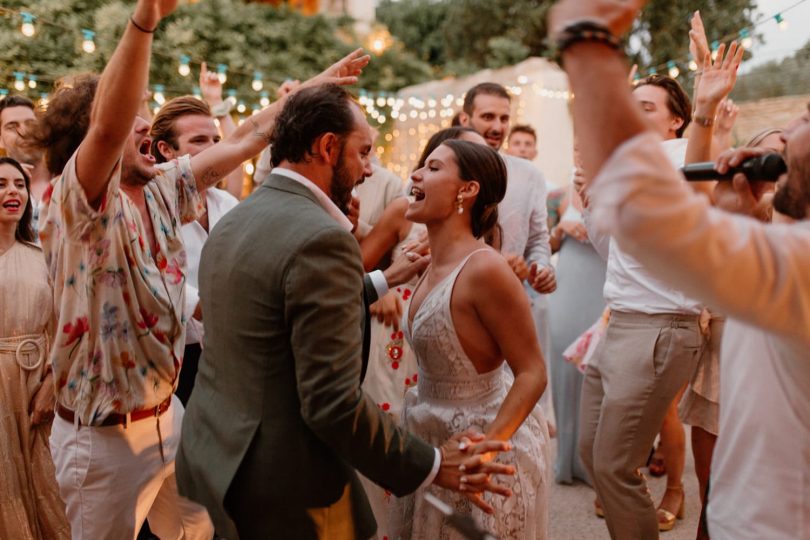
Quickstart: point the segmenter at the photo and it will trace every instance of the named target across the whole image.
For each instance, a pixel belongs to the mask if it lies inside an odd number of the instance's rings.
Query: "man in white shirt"
[[[592,480],[610,531],[615,537],[654,538],[658,529],[668,530],[673,527],[684,496],[681,482],[685,457],[685,437],[673,405],[676,396],[694,371],[703,341],[699,325],[700,303],[653,276],[609,236],[594,229],[588,212],[585,212],[591,242],[608,264],[603,296],[612,312],[608,330],[597,352],[598,359],[589,366],[583,383],[579,446],[581,459]],[[668,77],[651,76],[635,87],[633,95],[651,126],[664,140],[656,143],[665,153],[672,166],[682,167],[687,157],[687,140],[681,137],[692,119],[690,99],[677,81]],[[667,488],[658,511],[646,493],[643,479],[635,471],[644,464],[658,432],[667,451]],[[633,516],[644,515],[641,526],[634,525]]]
[[[501,251],[505,256],[523,258],[531,270],[526,283],[539,340],[545,359],[550,353],[550,333],[548,325],[548,301],[545,295],[553,292],[556,288],[556,278],[550,262],[551,252],[548,229],[546,200],[547,196],[546,183],[542,172],[528,160],[502,153],[508,176],[506,195],[498,208],[501,233]],[[500,150],[505,141],[511,119],[511,97],[503,86],[490,82],[478,84],[466,92],[462,113],[458,114],[461,125],[476,130],[494,150]],[[553,418],[550,391],[546,390],[540,402],[548,418]]]
[[[211,187],[200,193],[206,211],[196,220],[182,226],[181,233],[187,256],[184,315],[186,319],[186,335],[183,367],[180,373],[175,393],[185,406],[192,391],[200,355],[203,332],[203,319],[199,304],[198,281],[199,262],[202,249],[210,231],[223,215],[238,204],[239,200],[223,189]],[[158,163],[164,163],[185,155],[193,156],[217,143],[221,138],[208,104],[192,96],[182,96],[173,99],[164,104],[154,118],[150,131],[153,141],[151,150]],[[241,175],[241,167],[235,173]]]
[[[692,193],[655,143],[659,138],[650,131],[626,87],[626,64],[616,51],[617,37],[627,32],[644,1],[597,0],[587,3],[565,0],[552,10],[550,25],[563,48],[562,55],[576,97],[574,115],[586,171],[599,172],[590,189],[595,227],[611,233],[619,245],[642,263],[653,275],[729,315],[721,353],[720,431],[713,461],[708,516],[712,539],[810,539],[810,511],[808,483],[810,436],[810,365],[806,351],[810,341],[810,236],[807,219],[810,203],[810,112],[786,129],[788,172],[773,206],[801,220],[795,225],[768,225],[710,207],[707,200]],[[754,213],[762,188],[737,174],[732,186],[718,186],[720,196],[733,195],[733,205],[744,213]],[[717,168],[722,173],[758,151],[745,149],[720,158]],[[582,24],[592,25],[585,36]]]

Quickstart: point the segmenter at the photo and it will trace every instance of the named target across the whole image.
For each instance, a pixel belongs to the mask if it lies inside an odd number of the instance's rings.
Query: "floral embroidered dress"
[[[156,177],[144,187],[144,194],[158,249],[157,253],[151,253],[141,215],[133,201],[120,189],[121,173],[120,164],[113,173],[101,205],[97,210],[88,203],[84,190],[77,180],[75,153],[43,199],[40,236],[54,285],[54,302],[58,321],[51,355],[58,403],[75,411],[82,425],[96,425],[111,413],[126,413],[134,410],[155,407],[170,396],[181,365],[185,337],[183,310],[185,252],[180,233],[180,226],[197,218],[203,207],[187,156],[161,166]]]
[[[393,327],[388,327],[373,317],[371,323],[370,349],[367,372],[362,387],[363,391],[372,398],[380,409],[388,413],[395,422],[399,423],[402,408],[407,390],[415,386],[418,380],[418,370],[416,358],[401,329],[394,331]],[[389,540],[388,516],[393,498],[391,493],[361,475],[359,475],[378,525],[377,536],[378,540]],[[413,224],[405,238],[396,245],[392,251],[392,262],[403,256],[402,247],[416,240],[427,229],[421,224]],[[398,295],[404,312],[408,310],[416,278],[391,290]]]

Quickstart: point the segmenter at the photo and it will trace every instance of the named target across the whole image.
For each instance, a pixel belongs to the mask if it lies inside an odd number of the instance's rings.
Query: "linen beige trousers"
[[[650,315],[638,313],[612,312],[605,337],[596,355],[596,362],[588,366],[583,384],[580,417],[580,456],[605,511],[610,536],[615,540],[650,540],[659,538],[656,509],[647,492],[645,482],[636,469],[644,466],[669,405],[693,373],[702,348],[703,339],[701,335],[697,315],[663,314]]]

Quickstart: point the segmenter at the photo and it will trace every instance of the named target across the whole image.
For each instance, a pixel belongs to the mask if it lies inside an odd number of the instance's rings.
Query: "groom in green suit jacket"
[[[458,491],[461,484],[460,464],[467,463],[467,474],[483,471],[485,479],[465,478],[466,491],[509,493],[489,480],[489,474],[509,474],[509,469],[492,461],[479,466],[476,454],[506,449],[505,443],[455,437],[437,449],[396,426],[360,389],[363,301],[363,272],[358,244],[350,232],[351,224],[344,215],[354,185],[370,174],[371,140],[363,113],[344,89],[334,85],[305,88],[289,97],[277,120],[273,137],[274,171],[254,194],[224,217],[212,232],[202,254],[199,283],[206,328],[204,348],[195,387],[184,418],[176,469],[180,493],[206,506],[219,533],[229,540],[256,538],[371,538],[377,526],[354,469],[400,497],[430,482]],[[468,495],[478,504],[486,506],[477,493]]]

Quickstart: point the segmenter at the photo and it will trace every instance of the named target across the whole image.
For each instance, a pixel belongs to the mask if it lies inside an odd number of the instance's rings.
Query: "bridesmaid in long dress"
[[[558,483],[571,484],[574,480],[589,481],[578,455],[577,446],[580,398],[583,376],[576,366],[563,359],[563,352],[570,345],[598,319],[604,310],[604,303],[602,291],[605,282],[606,264],[589,242],[582,215],[582,201],[576,187],[581,175],[575,173],[574,180],[561,205],[561,221],[552,231],[552,249],[559,253],[556,271],[558,282],[557,290],[550,296],[550,311],[553,315],[550,320],[551,340],[550,378],[557,430],[557,453],[555,465],[555,479]]]
[[[0,538],[22,540],[70,538],[70,531],[63,504],[59,496],[48,440],[54,407],[53,382],[48,358],[49,346],[49,327],[53,316],[52,292],[43,254],[34,242],[29,178],[17,162],[9,158],[0,158],[0,289],[0,471]]]
[[[509,441],[513,450],[499,455],[497,461],[515,468],[515,475],[501,482],[513,492],[511,498],[488,497],[494,513],[489,515],[473,505],[467,497],[431,486],[397,500],[391,518],[395,539],[462,539],[422,497],[427,490],[461,512],[472,513],[474,519],[499,538],[542,539],[547,537],[548,473],[549,462],[547,426],[537,402],[546,385],[545,367],[526,295],[508,263],[500,254],[479,239],[497,223],[497,207],[506,189],[506,167],[496,152],[487,146],[453,139],[441,144],[429,157],[425,166],[413,174],[412,198],[407,214],[408,219],[427,225],[432,261],[414,292],[410,308],[403,318],[403,327],[417,357],[419,372],[417,386],[407,393],[402,417],[405,428],[433,444],[456,432],[474,428],[483,432],[488,439]],[[507,362],[514,377],[503,366]]]

